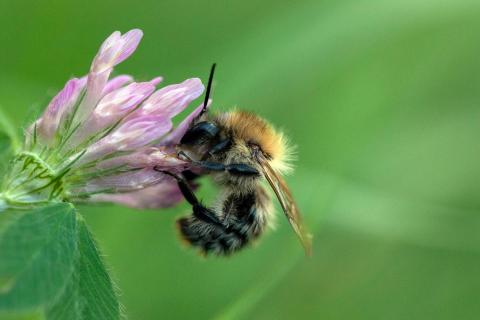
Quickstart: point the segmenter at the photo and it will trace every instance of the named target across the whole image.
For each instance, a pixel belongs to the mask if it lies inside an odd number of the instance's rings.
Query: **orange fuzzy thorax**
[[[249,112],[241,111],[232,111],[223,114],[219,117],[226,128],[228,130],[232,132],[234,137],[248,143],[257,144],[260,148],[269,159],[272,167],[280,172],[288,170],[289,150],[286,139],[282,133],[275,130],[271,124],[257,115]]]

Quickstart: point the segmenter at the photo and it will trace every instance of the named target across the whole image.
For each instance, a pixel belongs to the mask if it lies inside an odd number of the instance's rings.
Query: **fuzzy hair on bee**
[[[208,84],[204,107],[201,114],[194,120],[182,138],[178,148],[180,157],[190,162],[196,173],[186,171],[180,175],[165,172],[175,178],[185,198],[192,206],[193,213],[176,221],[182,239],[187,243],[197,248],[204,254],[229,255],[242,249],[261,236],[274,220],[273,204],[269,189],[273,191],[294,230],[299,237],[307,253],[311,250],[310,237],[306,232],[301,220],[300,214],[282,175],[290,170],[291,150],[284,135],[265,120],[254,113],[236,110],[214,114],[206,110],[215,66],[213,65]],[[192,190],[191,181],[200,175],[209,175],[220,190],[215,203],[208,207],[199,201]]]

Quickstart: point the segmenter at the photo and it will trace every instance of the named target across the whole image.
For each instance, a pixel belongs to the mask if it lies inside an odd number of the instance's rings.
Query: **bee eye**
[[[203,121],[196,124],[185,133],[181,140],[181,144],[191,145],[200,144],[211,139],[217,135],[220,129],[212,122]]]

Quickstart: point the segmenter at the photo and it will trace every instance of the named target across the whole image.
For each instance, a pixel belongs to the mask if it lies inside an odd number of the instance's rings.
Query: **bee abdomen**
[[[256,200],[254,195],[241,196],[233,194],[227,197],[222,207],[222,213],[215,217],[219,222],[215,223],[210,219],[201,219],[202,215],[193,215],[181,218],[176,221],[182,238],[189,244],[200,249],[204,254],[228,255],[241,249],[247,245],[261,234],[265,227],[264,219],[260,219],[259,211],[257,213]],[[214,213],[211,209],[204,208],[207,212]]]
[[[181,235],[182,239],[192,246],[197,247],[204,253],[207,254],[212,253],[216,255],[228,255],[244,247],[249,241],[249,237],[246,232],[232,228],[225,228],[202,221],[193,216],[184,217],[177,220],[177,225]]]

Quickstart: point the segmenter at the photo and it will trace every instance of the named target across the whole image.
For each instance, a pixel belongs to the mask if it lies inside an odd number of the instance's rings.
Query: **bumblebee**
[[[276,196],[287,218],[308,254],[311,250],[311,237],[305,230],[296,204],[282,176],[289,168],[287,164],[290,154],[284,135],[273,128],[267,121],[252,113],[243,111],[234,111],[212,114],[207,108],[215,67],[214,63],[210,73],[203,110],[192,123],[182,138],[178,148],[178,156],[188,161],[193,169],[179,174],[164,172],[175,178],[186,200],[191,204],[193,213],[176,221],[181,237],[189,244],[200,249],[203,254],[229,255],[240,250],[262,235],[274,217],[272,200],[264,185],[268,183]],[[192,190],[191,181],[199,175],[191,172],[210,175],[220,191],[214,204],[207,207],[200,202]]]

